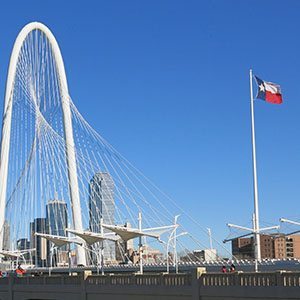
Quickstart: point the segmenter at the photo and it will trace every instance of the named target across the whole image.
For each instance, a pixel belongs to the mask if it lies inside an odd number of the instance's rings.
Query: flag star
[[[260,91],[264,92],[265,91],[265,87],[263,83],[262,82],[259,86]]]

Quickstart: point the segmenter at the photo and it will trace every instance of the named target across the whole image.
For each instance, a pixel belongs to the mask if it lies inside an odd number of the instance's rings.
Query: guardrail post
[[[242,271],[238,271],[234,273],[234,285],[236,286],[240,286],[242,285],[241,280],[241,276],[243,275],[239,275],[243,273]]]
[[[192,300],[200,300],[200,288],[201,290],[199,279],[202,274],[206,273],[206,268],[201,267],[197,267],[199,268],[194,269],[192,275]]]
[[[164,273],[160,273],[159,278],[159,284],[161,287],[164,283]]]
[[[111,276],[109,273],[108,275],[104,275],[106,276],[105,280],[105,284],[107,285],[111,285]]]
[[[278,286],[284,286],[287,284],[284,282],[283,273],[285,273],[285,271],[283,270],[279,270],[281,271],[277,271],[276,274],[276,280],[275,285]]]

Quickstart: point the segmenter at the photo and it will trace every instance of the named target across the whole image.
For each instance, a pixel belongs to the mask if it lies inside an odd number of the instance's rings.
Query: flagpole
[[[253,78],[252,69],[250,69],[250,92],[251,114],[251,121],[252,143],[252,151],[253,173],[253,179],[254,201],[254,210],[253,227],[255,247],[255,271],[258,271],[258,263],[261,259],[260,238],[259,218],[258,199],[257,177],[256,156],[255,130],[254,106],[253,89]]]

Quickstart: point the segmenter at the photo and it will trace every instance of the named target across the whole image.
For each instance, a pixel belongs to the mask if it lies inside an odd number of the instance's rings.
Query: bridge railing
[[[275,286],[296,287],[300,287],[300,272],[291,272],[279,271],[277,272],[268,272],[248,273],[238,272],[226,274],[218,273],[209,273],[203,274],[199,279],[200,286],[240,286],[263,287]]]
[[[23,284],[28,285],[79,285],[83,283],[83,279],[86,285],[128,285],[151,286],[170,286],[168,287],[176,286],[188,286],[192,284],[192,279],[191,274],[184,274],[145,274],[141,275],[135,274],[122,274],[100,275],[90,275],[84,279],[83,276],[62,276],[58,275],[46,276],[33,276],[15,277],[11,278],[15,284],[19,285]],[[0,284],[8,284],[8,278],[0,278]]]
[[[9,280],[13,280],[13,283],[19,285],[23,284],[28,285],[79,285],[83,284],[96,286],[113,285],[159,286],[177,287],[184,286],[191,286],[193,280],[191,274],[181,273],[183,274],[145,274],[141,275],[137,274],[118,274],[96,275],[90,275],[85,278],[82,276],[61,276],[57,275],[51,276],[30,276],[11,278],[4,278],[0,279],[0,285],[8,284]],[[199,286],[208,287],[244,286],[255,287],[270,287],[274,286],[293,287],[300,287],[300,272],[290,272],[280,271],[278,272],[269,272],[247,273],[240,272],[221,274],[223,273],[205,273],[200,276],[198,280]]]
[[[294,272],[290,273],[287,272],[283,273],[282,274],[282,278],[281,278],[283,287],[284,286],[291,287],[300,287],[300,272]]]
[[[18,284],[39,285],[56,285],[71,284],[80,285],[81,283],[81,276],[62,276],[57,275],[53,276],[33,276],[15,277],[13,278],[14,284],[20,285]],[[1,283],[3,279],[1,279],[0,281]]]
[[[151,286],[152,285],[159,286],[157,285],[170,286],[182,286],[191,285],[192,279],[190,274],[145,274],[141,275],[133,274],[119,275],[113,274],[115,275],[95,275],[87,277],[86,282],[90,285],[147,285]]]

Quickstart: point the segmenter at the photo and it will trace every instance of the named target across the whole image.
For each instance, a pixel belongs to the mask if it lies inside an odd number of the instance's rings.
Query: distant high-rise
[[[114,183],[109,173],[103,172],[99,172],[94,175],[90,182],[89,187],[89,227],[92,232],[100,232],[100,222],[101,216],[104,224],[115,224],[115,213],[114,190]],[[116,257],[116,247],[115,242],[111,241],[104,241],[104,261],[115,261]]]
[[[30,241],[26,238],[22,238],[17,240],[17,249],[21,251],[30,249]],[[30,259],[30,254],[25,252],[24,257],[26,260]]]
[[[20,238],[22,239],[18,239],[17,242],[17,249],[22,251],[23,250],[31,249],[30,248],[30,241],[26,238]]]
[[[65,231],[68,225],[67,208],[67,203],[61,200],[52,200],[47,203],[46,208],[46,225],[47,233],[52,235],[65,236],[66,236],[66,231]]]
[[[3,227],[3,250],[10,250],[11,245],[10,244],[10,226],[8,222],[8,221],[5,220]]]
[[[36,231],[38,233],[46,233],[46,218],[35,218],[34,221],[30,223],[30,248],[35,248],[35,250],[33,254],[33,261],[35,265],[41,267],[46,266],[47,254],[47,243],[45,239],[35,235]]]
[[[55,200],[57,199],[49,201],[46,205],[46,231],[48,234],[60,236],[66,236],[66,229],[68,225],[68,221],[67,206],[66,202],[62,200]],[[55,257],[57,264],[62,263],[61,259],[58,259],[63,257],[61,254],[66,251],[67,251],[67,246],[63,246],[58,249],[58,257]],[[50,243],[48,242],[47,250],[48,254],[48,261],[50,261]]]

